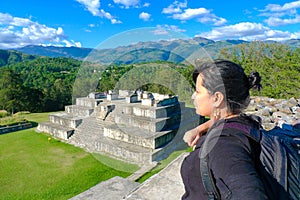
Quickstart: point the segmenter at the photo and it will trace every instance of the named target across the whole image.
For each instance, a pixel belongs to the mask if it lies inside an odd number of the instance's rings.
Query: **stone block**
[[[89,107],[74,105],[68,105],[70,106],[65,106],[65,110],[66,112],[75,116],[81,116],[85,117],[89,116],[93,113],[94,109]]]
[[[56,113],[54,114],[49,114],[49,118],[50,122],[51,122],[55,124],[59,124],[59,125],[67,127],[74,128],[78,127],[81,123],[82,122],[82,118],[76,117],[72,116],[74,115],[69,115],[66,113]]]
[[[135,103],[139,102],[139,99],[137,94],[133,94],[131,95],[126,97],[126,103]]]
[[[110,94],[107,95],[107,100],[110,101],[118,99],[118,95],[114,93]]]
[[[154,149],[155,147],[155,142],[153,137],[147,137],[147,135],[144,135],[144,137],[141,135],[133,134],[129,134],[132,133],[132,128],[130,132],[123,132],[122,130],[115,126],[111,126],[109,127],[104,127],[104,131],[103,134],[104,136],[112,139],[121,141],[145,147]]]
[[[119,96],[122,97],[126,97],[133,93],[133,91],[127,90],[119,90]]]
[[[104,142],[100,141],[96,141],[95,146],[97,151],[102,152],[109,155],[120,159],[125,160],[128,162],[133,162],[142,165],[146,163],[152,162],[152,156],[151,149],[138,146],[128,143],[107,138]]]
[[[97,107],[99,104],[100,103],[104,101],[101,99],[94,99],[83,97],[85,98],[76,98],[76,105],[88,107],[93,108]]]
[[[73,135],[74,131],[74,129],[73,129],[58,125],[59,124],[54,124],[50,122],[42,122],[44,123],[39,123],[37,129],[38,132],[43,132],[48,133],[53,136],[60,139],[67,140],[68,140],[71,135]]]
[[[102,99],[106,98],[106,95],[104,93],[100,92],[92,92],[94,93],[90,93],[88,96],[88,98],[95,99]]]
[[[155,149],[164,145],[169,142],[173,139],[177,132],[177,130],[173,130],[157,132],[152,132],[134,127],[130,127],[122,125],[116,126],[117,125],[114,125],[105,127],[104,128],[103,136],[116,140],[136,145],[147,148]]]
[[[32,128],[32,124],[29,122],[22,122],[19,124],[6,126],[2,127],[0,125],[0,134],[4,134],[6,133],[13,132],[26,129],[31,128]]]
[[[142,105],[150,107],[154,105],[155,100],[153,99],[143,98],[141,101],[141,103]]]

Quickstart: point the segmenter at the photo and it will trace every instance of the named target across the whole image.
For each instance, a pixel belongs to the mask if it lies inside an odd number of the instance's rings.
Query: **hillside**
[[[19,51],[9,50],[0,50],[0,67],[7,65],[8,65],[20,62],[33,60],[38,57],[36,56],[30,55],[25,53],[17,52]]]
[[[179,63],[184,61],[192,54],[200,49],[206,51],[205,54],[209,55],[213,58],[217,57],[219,50],[223,48],[247,42],[242,40],[214,41],[199,37],[196,37],[192,39],[163,40],[155,42],[138,42],[138,43],[126,46],[120,46],[116,48],[106,49],[95,49],[85,48],[69,47],[37,46],[26,46],[21,48],[13,49],[21,52],[34,55],[57,57],[66,57],[81,60],[87,58],[92,61],[96,61],[102,64],[128,64],[144,62],[151,62],[161,60]]]
[[[63,47],[47,46],[29,45],[27,46],[15,49],[14,50],[28,54],[41,56],[56,57],[63,57],[72,58],[80,60],[84,59],[93,49],[89,48],[68,47]]]
[[[89,48],[67,47],[39,46],[27,46],[13,50],[16,50],[28,54],[53,57],[64,57],[73,58],[79,60],[83,60],[87,58],[91,61],[95,61],[101,64],[129,64],[145,62],[151,62],[160,60],[173,62],[177,63],[185,61],[189,61],[189,57],[198,51],[198,57],[200,56],[213,58],[217,58],[221,49],[247,43],[249,42],[241,40],[231,40],[215,41],[199,37],[194,38],[190,39],[164,40],[153,42],[154,41],[144,42],[139,42],[135,44],[108,49],[100,49],[102,48],[95,49]],[[294,39],[282,42],[293,48],[300,48],[300,40]],[[280,43],[273,41],[268,41],[265,43]]]

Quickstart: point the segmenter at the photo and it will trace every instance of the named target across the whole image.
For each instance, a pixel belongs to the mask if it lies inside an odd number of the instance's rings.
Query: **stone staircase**
[[[39,132],[43,132],[48,133],[52,135],[57,138],[59,138],[65,141],[66,141],[73,135],[74,135],[76,128],[82,123],[85,118],[87,118],[93,113],[94,109],[102,100],[98,99],[83,98],[79,98],[77,99],[76,100],[76,105],[73,105],[65,106],[65,110],[66,111],[53,114],[49,114],[49,121],[47,122],[43,122],[38,124],[38,126],[36,130]]]
[[[95,116],[95,113],[92,113],[90,116],[82,119],[82,123],[77,127],[75,128],[74,133],[70,139],[66,142],[85,149],[90,152],[95,152],[96,148],[95,144],[97,140],[101,140],[102,139],[101,134],[102,136],[104,126],[101,126],[101,125],[98,121]]]
[[[140,146],[132,145],[129,143],[116,140],[108,138],[103,135],[105,127],[115,125],[113,122],[108,120],[104,121],[97,117],[98,113],[94,112],[93,114],[88,117],[83,119],[82,123],[76,128],[74,134],[66,142],[85,149],[90,152],[105,153],[109,154],[109,155],[118,159],[126,160],[130,162],[135,162],[139,161],[141,165],[145,163],[151,162],[151,156],[152,150],[149,148],[144,148]]]

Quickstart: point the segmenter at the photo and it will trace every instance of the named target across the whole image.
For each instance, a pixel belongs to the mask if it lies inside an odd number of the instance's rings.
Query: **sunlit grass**
[[[46,199],[68,199],[78,194],[103,181],[116,176],[126,177],[135,172],[139,167],[136,165],[130,164],[99,154],[91,154],[81,149],[59,141],[46,134],[36,133],[33,127],[30,129],[0,135],[0,199],[10,200],[23,199],[21,200]],[[140,178],[138,182],[142,182],[160,171],[181,154],[184,150],[174,152],[166,159],[159,162],[157,166]],[[14,117],[25,119],[36,124],[48,120],[49,113],[21,113]]]
[[[119,170],[114,169],[102,163],[91,154],[86,152],[81,149],[54,139],[48,140],[49,135],[36,133],[33,128],[26,130],[0,135],[0,199],[9,199],[13,200],[20,199],[68,199],[84,191],[100,182],[116,176],[127,177],[137,168],[136,164],[131,166],[131,172],[128,171],[129,166],[124,162],[125,167],[122,171],[120,160],[115,162],[119,162]]]

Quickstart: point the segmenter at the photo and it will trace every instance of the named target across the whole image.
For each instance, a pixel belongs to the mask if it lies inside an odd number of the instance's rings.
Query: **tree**
[[[11,70],[6,68],[2,68],[0,71],[0,104],[1,108],[8,111],[12,113],[22,110],[24,108],[23,93],[22,78],[21,80],[20,75]]]
[[[300,95],[299,83],[300,81],[300,66],[299,62],[300,56],[300,49],[292,49],[288,46],[283,44],[277,43],[270,43],[255,41],[247,44],[241,44],[228,48],[222,49],[220,52],[220,57],[231,60],[241,65],[244,69],[247,75],[252,71],[258,71],[262,77],[262,82],[263,90],[260,92],[252,92],[253,95],[261,95],[276,98],[287,98],[294,97],[298,98]]]

